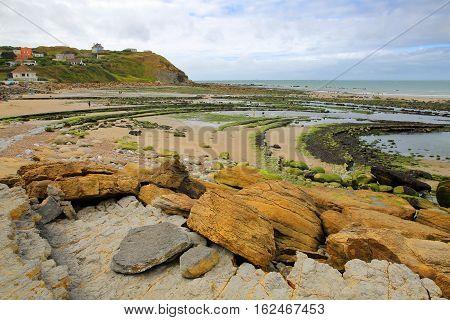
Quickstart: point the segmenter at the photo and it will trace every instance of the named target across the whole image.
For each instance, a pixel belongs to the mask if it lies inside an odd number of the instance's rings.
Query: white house
[[[36,81],[38,80],[36,72],[32,71],[29,67],[25,66],[20,66],[11,72],[13,80],[22,81]]]
[[[54,60],[61,61],[66,61],[72,59],[76,58],[75,57],[75,54],[71,53],[59,53],[61,54],[56,54],[56,59]]]
[[[44,53],[32,53],[33,55],[33,57],[38,58],[43,58],[44,57]]]
[[[16,65],[17,63],[14,61],[6,61],[8,62],[4,63],[10,67],[12,67]]]
[[[100,53],[104,51],[104,47],[101,44],[97,43],[93,45],[92,48],[92,53]]]
[[[22,65],[30,66],[34,66],[38,64],[37,63],[35,60],[21,60],[20,63]]]
[[[133,48],[127,48],[122,51],[129,52],[137,52],[137,49]]]

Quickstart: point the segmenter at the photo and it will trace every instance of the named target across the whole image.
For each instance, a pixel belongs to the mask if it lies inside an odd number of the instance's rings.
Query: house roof
[[[11,72],[13,73],[27,73],[34,72],[29,67],[22,65],[18,67]]]

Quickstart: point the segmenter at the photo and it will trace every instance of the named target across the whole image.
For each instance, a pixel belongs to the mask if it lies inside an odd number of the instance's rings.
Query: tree
[[[6,51],[8,52],[4,52],[1,54],[1,58],[7,59],[14,60],[16,56],[12,51]]]

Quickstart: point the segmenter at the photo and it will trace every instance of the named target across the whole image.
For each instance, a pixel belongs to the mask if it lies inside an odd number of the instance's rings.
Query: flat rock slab
[[[164,222],[164,223],[135,228],[130,230],[127,235],[122,241],[119,248],[119,252],[112,258],[111,265],[111,269],[116,272],[126,274],[134,274],[143,272],[172,258],[185,251],[192,245],[192,241],[186,232],[173,224]]]

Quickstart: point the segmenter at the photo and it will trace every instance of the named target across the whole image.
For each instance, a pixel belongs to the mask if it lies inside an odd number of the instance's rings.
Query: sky
[[[60,43],[4,6],[2,2],[10,6],[71,47],[88,49],[96,42],[100,42],[106,49],[119,50],[130,48],[153,51],[164,56],[181,69],[193,80],[309,80],[332,79],[444,4],[447,0],[332,0],[287,0],[283,1],[275,0],[101,0],[0,0],[0,45],[28,46],[35,47],[41,45],[54,46]],[[345,74],[339,79],[374,80],[450,80],[450,4]]]

